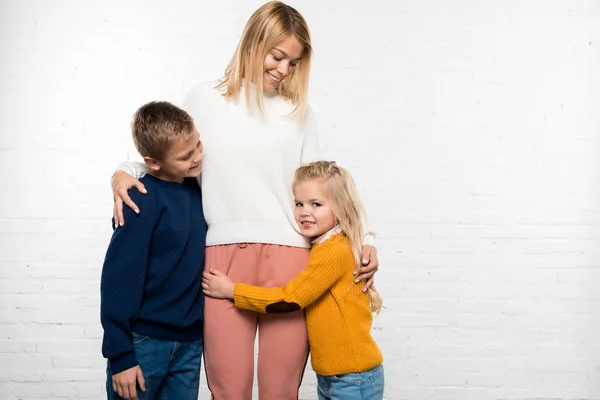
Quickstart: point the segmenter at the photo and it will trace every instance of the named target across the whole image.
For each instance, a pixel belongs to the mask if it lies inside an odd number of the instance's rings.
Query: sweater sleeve
[[[128,223],[114,231],[104,261],[101,279],[101,321],[104,331],[104,338],[102,348],[103,356],[109,359],[113,373],[119,373],[138,364],[134,351],[131,327],[137,317],[143,296],[148,262],[148,256],[153,232],[160,211],[152,208],[152,194],[142,195],[136,189],[132,189],[129,193],[132,199],[145,210],[138,215],[127,207],[124,208],[125,217]]]
[[[265,288],[253,286],[241,283],[236,284],[234,290],[234,303],[237,308],[264,313],[284,313],[296,311],[313,303],[347,273],[348,263],[348,256],[353,256],[336,244],[333,248],[331,244],[326,243],[311,250],[308,266],[299,276],[290,281],[284,287]]]
[[[181,108],[189,114],[194,118],[194,114],[198,111],[201,101],[202,84],[197,84],[189,91],[184,100]]]
[[[321,159],[320,154],[319,139],[316,118],[312,108],[308,107],[302,121],[302,126],[304,133],[304,137],[301,158],[302,165],[303,164]]]
[[[363,245],[370,245],[374,247],[375,247],[376,241],[376,237],[375,232],[367,230],[366,227],[367,226],[366,222],[363,222],[364,231],[365,233],[363,237]]]
[[[126,161],[119,164],[113,173],[113,176],[116,171],[122,170],[126,172],[133,177],[138,179],[142,177],[147,173],[148,173],[149,169],[145,163],[134,161]]]
[[[326,150],[320,148],[319,138],[316,120],[316,117],[311,107],[308,107],[302,123],[303,129],[305,134],[303,144],[301,160],[302,164],[323,159],[323,157],[327,152]],[[375,246],[375,235],[373,231],[368,231],[366,221],[363,221],[363,226],[366,232],[363,238],[363,244],[368,245]]]
[[[127,147],[127,161],[119,163],[111,175],[121,170],[126,172],[132,176],[139,179],[149,172],[149,169],[147,165],[143,160],[143,158],[138,152],[133,145]]]

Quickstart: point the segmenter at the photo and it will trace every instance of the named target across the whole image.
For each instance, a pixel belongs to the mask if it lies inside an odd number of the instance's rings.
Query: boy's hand
[[[136,385],[139,383],[140,390],[145,391],[145,383],[141,368],[138,365],[134,367],[113,375],[112,380],[113,389],[121,398],[128,400],[138,400]]]
[[[113,213],[116,228],[124,225],[123,208],[123,203],[124,203],[137,213],[139,213],[139,209],[135,203],[133,202],[128,194],[128,190],[134,187],[138,189],[140,193],[145,194],[147,193],[145,187],[141,182],[124,171],[119,170],[113,175],[112,184],[114,204]]]
[[[361,257],[362,261],[362,266],[358,269],[354,271],[354,275],[359,275],[355,278],[355,282],[358,282],[364,280],[366,281],[363,287],[363,291],[366,291],[374,282],[374,276],[378,269],[379,263],[376,251],[374,247],[370,245],[366,245],[362,247],[362,253]]]
[[[211,268],[210,272],[203,271],[202,286],[204,294],[211,297],[223,299],[233,299],[235,283],[230,280],[226,275],[219,271],[213,270]]]

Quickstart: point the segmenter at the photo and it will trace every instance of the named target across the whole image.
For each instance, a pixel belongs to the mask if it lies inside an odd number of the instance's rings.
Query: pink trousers
[[[232,301],[205,297],[204,351],[207,380],[214,400],[252,400],[252,390],[254,371],[254,346],[257,329],[259,333],[257,375],[260,400],[297,400],[299,388],[308,356],[308,343],[303,310],[288,314],[260,314],[236,309]],[[244,243],[238,244],[211,246],[206,248],[206,269],[214,269],[225,273],[235,282],[242,282],[259,286],[270,287],[283,285],[296,276],[307,266],[309,249],[266,244]]]

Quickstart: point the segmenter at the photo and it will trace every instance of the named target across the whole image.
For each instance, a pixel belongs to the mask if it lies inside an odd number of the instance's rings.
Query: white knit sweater
[[[318,135],[314,116],[310,107],[302,119],[287,116],[293,109],[293,105],[278,95],[265,92],[263,97],[264,115],[259,112],[256,106],[247,107],[243,88],[237,100],[226,99],[215,88],[216,82],[197,85],[190,91],[182,107],[192,116],[204,145],[203,171],[200,180],[203,193],[204,214],[208,224],[207,246],[246,242],[275,244],[309,248],[310,242],[301,236],[293,216],[293,197],[291,187],[295,170],[303,163],[317,160],[319,156]],[[117,167],[136,177],[142,177],[147,171],[145,164],[137,162],[124,162]]]

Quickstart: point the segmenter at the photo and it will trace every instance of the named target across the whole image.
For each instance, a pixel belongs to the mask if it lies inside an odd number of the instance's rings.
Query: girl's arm
[[[265,313],[286,313],[295,311],[306,307],[314,302],[338,281],[348,273],[354,263],[353,257],[344,239],[334,239],[334,243],[326,243],[312,250],[307,268],[296,277],[283,287],[265,288],[239,283],[234,283],[221,273],[216,271],[207,272],[203,273],[203,289],[205,294],[212,297],[234,299],[235,305],[238,308]]]

